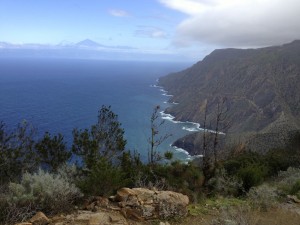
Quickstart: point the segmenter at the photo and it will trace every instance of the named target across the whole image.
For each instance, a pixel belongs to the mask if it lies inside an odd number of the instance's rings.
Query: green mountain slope
[[[227,121],[230,121],[231,126],[229,131],[232,133],[271,133],[278,132],[279,127],[289,130],[299,129],[300,124],[300,41],[296,41],[280,46],[269,47],[258,49],[228,49],[216,50],[202,60],[186,70],[160,78],[159,83],[170,94],[174,95],[169,101],[178,103],[165,111],[174,115],[177,120],[198,122],[203,125],[205,106],[207,102],[207,124],[214,129],[214,122],[216,111],[216,106],[220,98],[226,98],[226,107],[229,108]]]

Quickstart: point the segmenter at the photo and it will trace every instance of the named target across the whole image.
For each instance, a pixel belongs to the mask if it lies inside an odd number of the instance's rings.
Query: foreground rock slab
[[[143,188],[132,188],[134,189],[127,188],[123,188],[117,191],[117,195],[113,198],[118,204],[121,209],[121,211],[126,218],[128,218],[143,221],[141,220],[158,219],[163,219],[175,217],[184,217],[187,213],[187,205],[189,204],[189,200],[188,196],[178,193],[170,191],[159,191],[151,190]]]
[[[49,224],[50,221],[45,214],[41,212],[37,212],[29,221],[31,223],[33,224],[31,225],[45,225]]]
[[[41,211],[34,216],[26,223],[21,223],[17,225],[111,225],[127,225],[131,224],[138,225],[151,223],[151,219],[164,220],[170,218],[187,216],[187,206],[189,203],[189,198],[185,195],[170,191],[159,191],[142,188],[123,188],[118,190],[116,195],[111,197],[109,202],[108,198],[100,197],[94,197],[81,209],[85,210],[78,210],[68,215],[59,215],[48,219]],[[161,222],[161,225],[169,225],[168,223]]]

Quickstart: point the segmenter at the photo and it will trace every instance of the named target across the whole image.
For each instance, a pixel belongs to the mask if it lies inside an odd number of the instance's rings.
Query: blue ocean
[[[102,105],[111,105],[113,111],[118,115],[124,129],[127,142],[126,149],[139,152],[142,159],[146,162],[149,145],[147,141],[151,134],[150,125],[150,117],[156,104],[161,106],[161,119],[166,121],[161,127],[160,135],[168,133],[173,135],[158,147],[158,151],[163,152],[169,150],[173,152],[176,159],[187,160],[190,156],[183,150],[169,146],[178,138],[198,129],[198,124],[177,122],[172,120],[172,116],[164,114],[163,110],[172,104],[167,102],[170,97],[164,90],[156,85],[157,79],[171,72],[176,72],[191,65],[184,63],[116,61],[94,60],[66,59],[34,58],[0,58],[0,120],[6,124],[8,128],[13,129],[20,122],[25,120],[32,124],[37,130],[37,135],[42,136],[47,130],[52,134],[62,133],[68,145],[72,144],[72,129],[77,128],[88,128],[97,121],[97,113]]]

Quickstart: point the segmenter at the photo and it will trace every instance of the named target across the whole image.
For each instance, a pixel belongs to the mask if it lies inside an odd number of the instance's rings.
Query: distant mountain
[[[0,48],[7,48],[11,47],[11,44],[6,42],[0,42]]]
[[[17,49],[52,49],[75,48],[83,48],[96,49],[99,47],[105,47],[105,46],[93,41],[89,39],[85,39],[85,40],[79,42],[75,44],[67,41],[63,41],[60,43],[56,45],[44,44],[32,43],[18,44],[14,44],[6,42],[0,42],[0,48]]]
[[[131,46],[113,45],[104,45],[96,42],[89,39],[86,39],[77,43],[73,43],[65,40],[56,45],[44,44],[32,43],[18,44],[14,44],[0,41],[0,57],[34,57],[67,58],[92,59],[127,60],[133,60],[164,61],[182,61],[182,57],[176,54],[172,55],[168,53],[161,53],[160,51],[154,52],[146,52],[142,49],[136,48]]]
[[[204,119],[205,106],[207,103],[207,123],[210,128],[214,128],[215,115],[217,110],[217,103],[222,99],[226,99],[226,107],[228,109],[226,122],[230,122],[231,126],[229,131],[240,136],[243,134],[266,134],[282,132],[282,130],[295,130],[300,129],[300,41],[296,41],[280,46],[269,47],[258,49],[226,49],[216,50],[202,60],[186,70],[160,78],[159,84],[173,96],[170,101],[180,103],[167,109],[166,112],[174,115],[177,120],[198,122],[203,125]],[[191,144],[191,137],[189,137],[189,143],[185,143],[186,145]],[[192,148],[196,148],[194,142]],[[193,134],[195,140],[197,135]]]
[[[104,46],[100,44],[89,39],[85,39],[85,40],[79,42],[75,44],[75,46],[80,47],[96,47],[94,48],[98,47],[100,47]]]

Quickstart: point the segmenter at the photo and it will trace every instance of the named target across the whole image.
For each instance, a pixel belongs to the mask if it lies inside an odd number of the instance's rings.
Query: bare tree
[[[159,113],[160,107],[159,105],[154,107],[153,112],[151,116],[151,135],[149,139],[148,140],[149,145],[150,143],[150,148],[148,152],[148,163],[151,164],[149,165],[154,164],[159,161],[163,158],[159,153],[157,150],[158,146],[162,144],[165,140],[171,136],[171,134],[166,134],[162,136],[157,137],[159,133],[159,128],[164,124],[165,120],[163,120],[159,121]],[[166,155],[170,155],[170,153],[168,151]]]
[[[220,135],[226,132],[230,126],[230,122],[228,116],[229,107],[227,101],[227,97],[219,97],[217,101],[215,114],[211,123],[209,130],[207,125],[208,109],[208,101],[206,101],[205,106],[204,116],[203,129],[203,142],[202,146],[203,150],[203,171],[206,178],[209,179],[214,172],[217,167],[218,161],[218,155],[220,140]],[[212,158],[210,153],[212,153]]]
[[[219,138],[220,132],[224,132],[229,128],[230,124],[229,120],[228,119],[228,114],[229,108],[227,104],[227,98],[225,97],[223,97],[218,99],[217,105],[216,118],[215,129],[213,130],[214,134],[213,148],[214,160],[214,166],[216,169],[218,157],[218,150]]]

